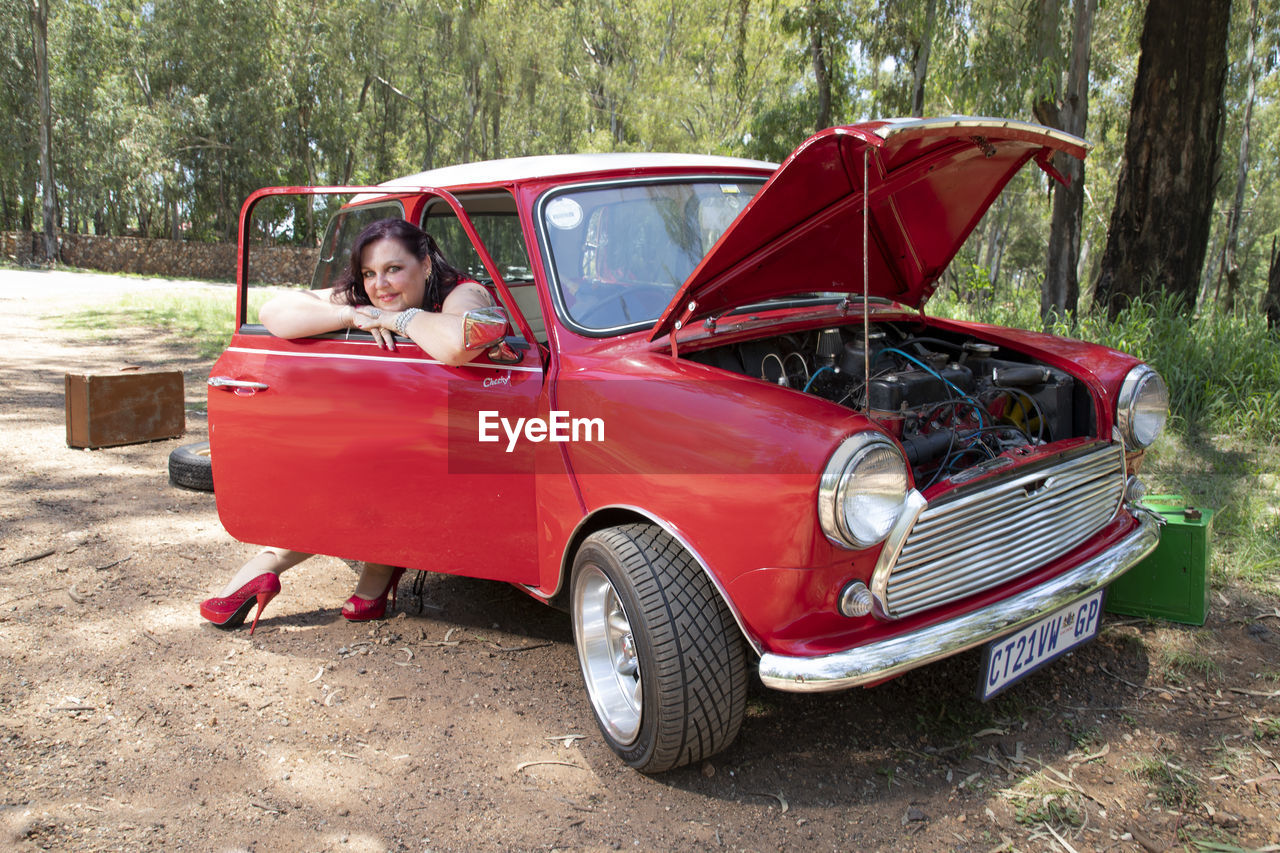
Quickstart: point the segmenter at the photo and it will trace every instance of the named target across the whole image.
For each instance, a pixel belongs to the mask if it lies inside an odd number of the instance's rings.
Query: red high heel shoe
[[[355,594],[347,600],[342,609],[342,616],[349,621],[369,621],[382,619],[386,615],[388,593],[390,596],[392,609],[395,608],[398,584],[405,571],[405,568],[395,568],[386,587],[380,595],[372,599],[366,599]]]
[[[250,635],[254,632],[259,618],[267,603],[281,591],[281,585],[277,574],[267,572],[252,579],[229,596],[210,598],[200,604],[200,614],[217,627],[224,629],[240,627],[256,599],[257,609],[251,626]]]

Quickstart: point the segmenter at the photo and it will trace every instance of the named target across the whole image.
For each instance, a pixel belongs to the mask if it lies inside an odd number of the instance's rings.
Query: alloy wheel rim
[[[633,632],[621,601],[612,583],[596,565],[586,565],[575,595],[575,612],[578,622],[578,647],[580,661],[589,695],[601,724],[615,741],[625,746],[636,741],[641,725],[643,685]]]

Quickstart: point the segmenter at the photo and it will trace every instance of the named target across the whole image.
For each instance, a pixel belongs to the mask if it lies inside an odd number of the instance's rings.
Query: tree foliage
[[[893,115],[969,113],[1035,120],[1037,107],[1060,102],[1068,84],[1074,0],[296,0],[39,0],[47,4],[57,228],[69,231],[211,240],[233,239],[241,201],[263,185],[369,183],[433,167],[490,158],[576,151],[667,150],[744,155],[777,161],[820,126]],[[1088,88],[1090,157],[1079,240],[1082,299],[1096,278],[1123,159],[1145,4],[1139,0],[1097,0]],[[1242,300],[1255,299],[1264,290],[1272,240],[1280,227],[1280,82],[1277,67],[1280,0],[1259,0],[1250,151],[1235,249]],[[39,114],[28,0],[0,0],[0,110],[8,132],[0,136],[0,229],[41,229]],[[978,297],[1000,299],[1012,287],[1037,288],[1044,273],[1052,203],[1049,180],[1036,170],[1026,170],[992,209],[948,274],[947,285]],[[1228,207],[1232,204],[1249,70],[1245,66],[1249,3],[1236,2],[1231,21],[1216,211],[1209,251],[1210,267],[1223,252]],[[304,206],[305,240],[321,226]]]

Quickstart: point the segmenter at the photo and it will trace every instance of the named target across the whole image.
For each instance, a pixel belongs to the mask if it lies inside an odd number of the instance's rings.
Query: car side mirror
[[[506,336],[509,325],[505,309],[494,306],[467,310],[463,315],[463,346],[465,350],[485,349],[494,346]]]
[[[488,349],[487,355],[492,362],[505,364],[514,364],[522,360],[522,356],[505,341],[509,328],[509,322],[506,310],[498,306],[493,306],[469,310],[463,314],[463,346],[465,350]]]

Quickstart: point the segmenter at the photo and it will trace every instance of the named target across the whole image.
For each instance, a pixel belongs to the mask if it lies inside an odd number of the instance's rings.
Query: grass
[[[1089,750],[1095,748],[1104,742],[1100,735],[1100,731],[1097,725],[1086,725],[1073,718],[1064,718],[1064,724],[1070,735],[1073,746],[1078,750]]]
[[[1160,665],[1172,682],[1180,682],[1192,677],[1207,680],[1220,673],[1221,669],[1209,653],[1197,650],[1166,650],[1161,653]]]
[[[1016,823],[1027,826],[1048,825],[1059,831],[1076,829],[1083,825],[1085,820],[1085,806],[1079,793],[1051,783],[1039,773],[1022,779],[1014,786],[1001,795],[1011,803]]]
[[[90,330],[102,337],[110,337],[124,328],[145,328],[166,333],[181,341],[203,357],[216,358],[227,346],[232,336],[235,305],[234,290],[223,293],[147,293],[127,294],[111,306],[82,310],[56,319],[65,328]],[[250,320],[256,321],[258,308],[276,291],[266,288],[254,288],[250,293]]]
[[[1147,454],[1142,473],[1151,494],[1181,494],[1194,504],[1215,509],[1211,535],[1210,585],[1219,588],[1236,581],[1257,592],[1273,593],[1280,576],[1280,477],[1275,472],[1280,471],[1280,337],[1268,329],[1261,315],[1210,313],[1194,318],[1180,314],[1170,300],[1153,305],[1135,304],[1111,321],[1099,314],[1083,313],[1074,326],[1058,325],[1052,332],[1111,346],[1145,359],[1160,371],[1170,390],[1170,422],[1165,434]],[[931,301],[929,312],[954,318],[1039,330],[1038,293],[1026,292],[1010,301],[980,305],[956,301],[953,297]]]
[[[1280,718],[1270,717],[1265,717],[1254,721],[1253,728],[1253,735],[1256,740],[1273,740],[1280,739]]]
[[[1198,778],[1183,768],[1172,762],[1167,755],[1161,755],[1144,757],[1133,775],[1152,789],[1158,800],[1165,806],[1185,812],[1195,807],[1200,803],[1201,797]]]
[[[1213,637],[1212,632],[1204,630],[1169,631],[1154,650],[1153,663],[1170,683],[1179,684],[1191,680],[1208,681],[1221,674],[1221,668],[1215,659],[1211,645]]]
[[[1051,793],[1028,800],[1018,800],[1014,802],[1015,822],[1025,825],[1038,825],[1044,822],[1057,829],[1068,828],[1078,828],[1084,823],[1083,812],[1076,801],[1074,793],[1063,788]]]

